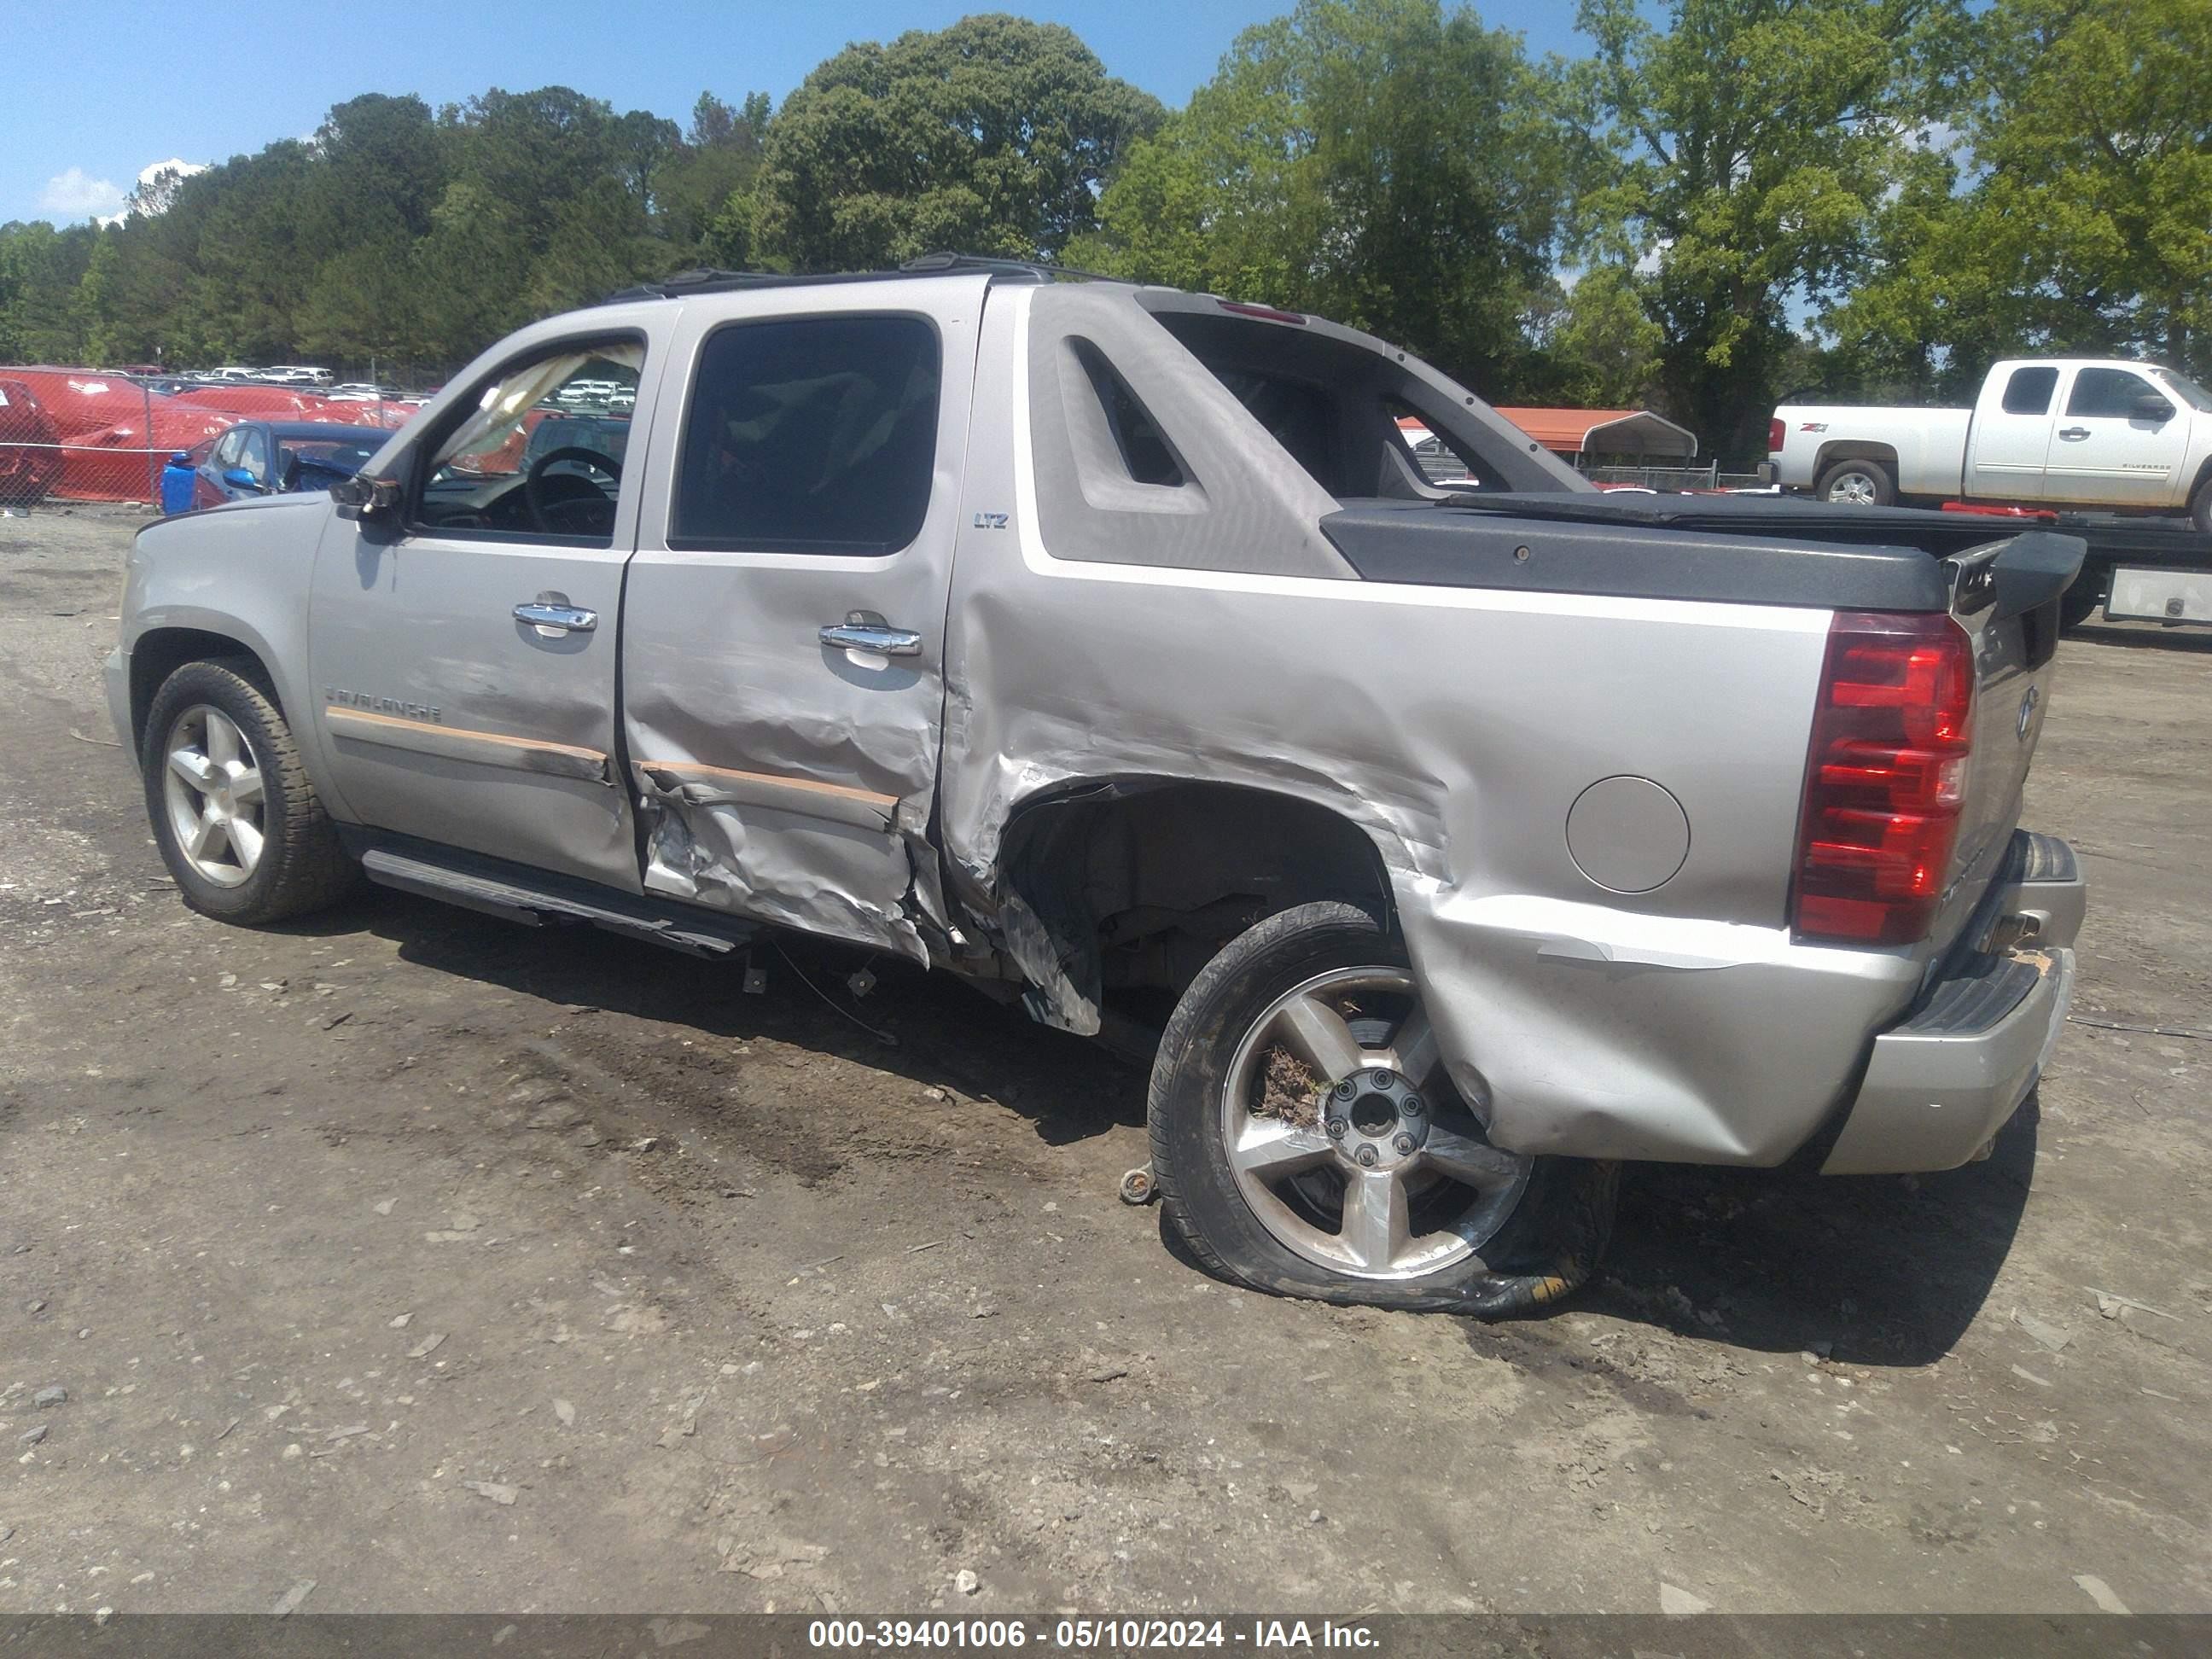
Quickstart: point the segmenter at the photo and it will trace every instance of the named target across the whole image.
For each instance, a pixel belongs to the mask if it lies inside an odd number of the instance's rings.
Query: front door
[[[2164,506],[2179,498],[2179,471],[2185,461],[2190,424],[2166,390],[2130,369],[2094,366],[2076,371],[2049,450],[2047,494],[2052,500],[2118,505]]]
[[[836,313],[802,306],[805,289],[762,289],[691,317],[672,345],[663,398],[676,432],[669,498],[642,522],[624,610],[625,742],[646,836],[645,890],[902,952],[926,954],[917,922],[933,905],[934,867],[915,849],[930,817],[944,706],[942,644],[978,321],[988,284],[981,276],[872,283],[862,304]]]
[[[320,731],[341,799],[366,825],[637,891],[634,823],[615,758],[617,647],[623,566],[635,541],[639,482],[625,465],[630,406],[651,343],[644,325],[531,347],[483,379],[420,441],[409,496],[391,528],[332,518],[319,548],[311,596],[309,648]]]

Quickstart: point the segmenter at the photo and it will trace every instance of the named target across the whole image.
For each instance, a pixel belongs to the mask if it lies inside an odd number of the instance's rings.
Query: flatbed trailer
[[[2212,535],[2199,532],[2185,519],[2028,507],[2002,507],[1946,502],[1943,511],[2013,520],[2027,519],[2081,538],[2088,548],[2079,574],[2062,599],[2062,624],[2068,629],[2082,624],[2101,610],[2107,619],[2156,621],[2176,624],[2212,625]]]

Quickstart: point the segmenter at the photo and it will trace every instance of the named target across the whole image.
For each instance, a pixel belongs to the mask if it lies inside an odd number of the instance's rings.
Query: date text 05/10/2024
[[[1006,1651],[1034,1645],[1072,1651],[1123,1651],[1133,1649],[1180,1650],[1240,1648],[1261,1652],[1322,1649],[1369,1650],[1379,1645],[1376,1632],[1365,1625],[1325,1619],[1249,1619],[1062,1618],[1045,1626],[1021,1619],[817,1620],[808,1625],[808,1644],[816,1650]]]

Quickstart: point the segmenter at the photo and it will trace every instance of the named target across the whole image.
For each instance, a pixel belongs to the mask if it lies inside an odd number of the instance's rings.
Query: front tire
[[[2190,519],[2194,530],[2203,534],[2212,534],[2212,477],[2209,477],[2199,484],[2191,499],[2190,512]]]
[[[358,872],[313,791],[283,714],[252,675],[254,665],[234,660],[191,662],[173,672],[157,691],[147,717],[141,764],[147,807],[161,854],[187,906],[220,920],[247,927],[275,922],[326,907],[350,891]]]
[[[1838,462],[1825,470],[1816,485],[1815,495],[1821,500],[1842,505],[1889,507],[1896,501],[1895,477],[1887,467],[1875,460],[1853,459]]]
[[[1153,1163],[1166,1220],[1203,1266],[1221,1278],[1273,1294],[1495,1317],[1562,1298],[1589,1276],[1610,1233],[1618,1165],[1515,1154],[1494,1147],[1442,1065],[1404,946],[1364,908],[1327,901],[1279,912],[1232,940],[1194,981],[1170,1018],[1152,1073],[1148,1109]]]

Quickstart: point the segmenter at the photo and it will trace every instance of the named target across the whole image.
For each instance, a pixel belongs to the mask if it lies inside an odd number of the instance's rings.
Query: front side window
[[[258,483],[266,483],[268,476],[270,459],[265,434],[259,428],[249,428],[246,431],[238,464]]]
[[[246,437],[245,428],[234,427],[220,439],[214,452],[213,465],[220,470],[228,470],[237,465]]]
[[[2048,412],[2059,372],[2054,366],[2021,368],[2010,374],[2001,404],[2005,413],[2027,416],[2040,416]]]
[[[2147,381],[2130,372],[2106,368],[2086,368],[2078,372],[2068,404],[2066,414],[2072,417],[2135,418],[2136,400],[2153,390]]]
[[[927,321],[906,316],[845,316],[730,325],[714,332],[702,346],[685,422],[667,544],[673,549],[879,556],[902,550],[919,534],[928,511],[937,441],[941,356],[936,332]]]
[[[561,345],[505,369],[481,390],[474,409],[436,443],[415,513],[413,528],[431,533],[554,540],[568,544],[611,546],[629,423],[644,354],[641,343],[618,340]]]

